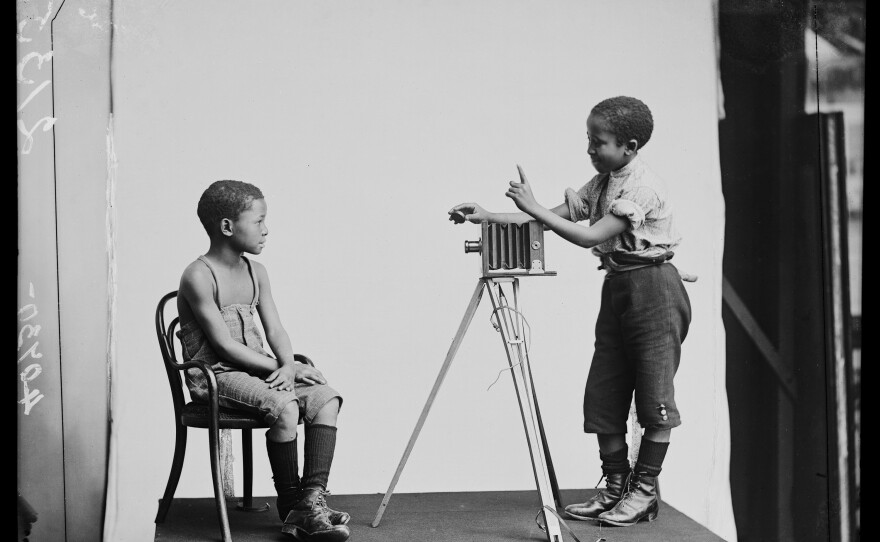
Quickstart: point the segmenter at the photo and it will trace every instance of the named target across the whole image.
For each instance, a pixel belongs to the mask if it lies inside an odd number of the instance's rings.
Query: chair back
[[[165,370],[168,378],[172,396],[175,414],[178,419],[188,398],[184,391],[186,387],[182,372],[178,367],[179,363],[175,348],[175,332],[179,323],[176,306],[177,290],[164,294],[157,305],[155,317],[156,332]],[[166,326],[166,315],[172,318]]]

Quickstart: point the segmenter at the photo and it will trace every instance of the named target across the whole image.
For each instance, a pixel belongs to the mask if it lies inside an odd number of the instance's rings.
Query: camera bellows
[[[465,243],[465,252],[480,252],[482,256],[483,276],[530,274],[556,274],[545,270],[543,238],[543,225],[536,221],[532,221],[521,224],[481,222],[482,240],[477,242],[469,241]]]

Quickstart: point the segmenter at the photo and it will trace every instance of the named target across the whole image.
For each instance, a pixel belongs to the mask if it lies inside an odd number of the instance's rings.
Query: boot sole
[[[351,535],[332,531],[323,531],[310,534],[300,527],[286,525],[282,527],[282,533],[288,534],[292,535],[295,540],[302,542],[345,542]]]
[[[565,514],[570,518],[581,521],[599,521],[599,517],[594,517],[577,515],[567,511],[565,511]]]
[[[616,526],[621,526],[625,527],[634,525],[643,521],[652,522],[657,519],[658,513],[655,513],[644,516],[633,522],[622,522],[610,520],[602,518],[597,518],[597,520],[604,524],[608,524]]]

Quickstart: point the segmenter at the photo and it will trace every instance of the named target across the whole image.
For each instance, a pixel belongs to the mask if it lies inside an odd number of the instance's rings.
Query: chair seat
[[[272,425],[265,421],[260,414],[220,407],[219,412],[219,429],[239,429],[268,428]],[[181,423],[186,426],[200,428],[209,428],[210,410],[208,404],[197,402],[189,402],[183,408],[181,414]]]

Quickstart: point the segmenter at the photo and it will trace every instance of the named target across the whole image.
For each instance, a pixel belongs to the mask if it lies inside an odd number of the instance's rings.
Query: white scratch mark
[[[20,350],[24,342],[24,333],[27,329],[28,333],[28,339],[38,335],[41,330],[41,326],[39,324],[35,325],[25,324],[21,329],[18,335],[18,350]]]
[[[41,69],[43,62],[50,61],[53,55],[52,51],[41,55],[39,52],[32,52],[26,55],[18,65],[17,82],[25,84],[32,84],[35,82],[30,79],[25,79],[24,74],[24,69],[29,61],[35,58],[38,60],[37,69]]]
[[[43,357],[42,353],[36,351],[39,345],[39,341],[35,341],[33,345],[18,359],[18,363],[21,363],[25,358],[29,356],[35,359],[39,359]]]
[[[53,2],[49,1],[47,8],[47,11],[45,16],[39,19],[40,21],[40,30],[42,30],[49,18],[51,14],[52,10],[52,6]]]
[[[87,15],[85,10],[79,7],[78,12],[80,16],[88,20],[92,21],[91,26],[100,30],[104,29],[103,25],[97,22],[97,11],[94,7],[91,15]]]
[[[19,22],[18,25],[17,38],[19,42],[28,42],[32,41],[32,38],[28,38],[24,37],[23,32],[24,27],[28,22],[27,18]]]
[[[29,366],[20,374],[24,395],[22,399],[18,401],[21,404],[25,405],[24,415],[29,415],[31,409],[45,396],[37,390],[31,391],[28,386],[28,381],[32,380],[41,374],[42,370],[41,366],[38,364],[33,364]]]
[[[19,316],[21,322],[25,322],[35,317],[38,313],[38,311],[35,304],[31,303],[20,308],[18,312]],[[24,318],[21,317],[22,313],[27,310],[31,310],[31,314]],[[33,293],[31,289],[31,297],[33,297]]]
[[[51,83],[51,79],[49,79],[40,84],[37,88],[35,88],[21,104],[18,108],[16,112],[21,112],[33,98],[47,86]]]
[[[38,120],[31,129],[30,131],[27,130],[22,119],[18,119],[17,124],[19,131],[27,137],[22,148],[22,154],[29,154],[32,148],[33,142],[33,135],[40,123],[44,123],[43,131],[45,132],[50,130],[57,120],[57,118],[47,116]]]
[[[106,210],[105,214],[108,282],[107,281],[108,295],[107,309],[108,315],[108,330],[106,347],[109,396],[108,403],[110,431],[111,436],[116,434],[115,422],[116,406],[120,400],[115,380],[117,366],[115,325],[116,321],[117,277],[116,248],[116,217],[115,204],[117,160],[114,141],[114,118],[111,110],[107,128],[106,145],[106,165],[107,169],[106,188]],[[107,469],[107,507],[104,525],[104,540],[112,540],[116,538],[115,531],[118,512],[118,437],[111,438]]]
[[[92,20],[96,18],[97,16],[96,8],[93,8],[93,13],[90,15],[86,15],[85,9],[81,8],[79,8],[78,13],[83,17],[87,19]]]

